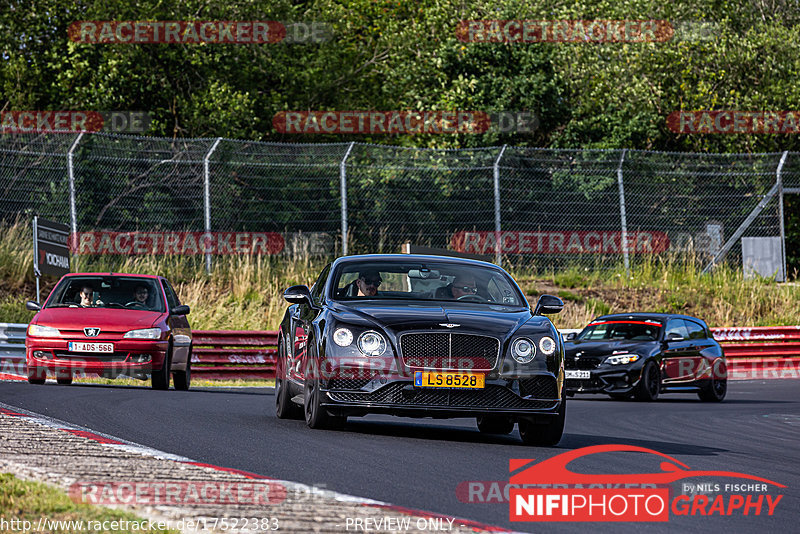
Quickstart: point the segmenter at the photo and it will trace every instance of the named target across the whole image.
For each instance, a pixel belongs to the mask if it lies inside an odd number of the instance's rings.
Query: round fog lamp
[[[349,329],[345,328],[340,328],[334,331],[333,338],[334,342],[338,345],[342,347],[348,346],[352,343],[353,339],[353,334]]]
[[[540,339],[539,344],[539,348],[543,354],[548,355],[548,356],[554,353],[556,348],[556,344],[554,340],[549,336],[545,336]]]

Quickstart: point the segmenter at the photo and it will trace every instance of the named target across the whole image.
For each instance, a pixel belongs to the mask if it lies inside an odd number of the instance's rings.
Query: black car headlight
[[[511,346],[511,354],[514,360],[520,363],[528,363],[534,359],[536,350],[535,345],[530,339],[522,337],[524,338],[519,338],[514,341]]]
[[[605,364],[617,365],[633,363],[641,357],[639,355],[630,353],[626,353],[624,354],[618,354],[607,357],[604,361]]]
[[[346,328],[337,328],[333,334],[333,340],[338,346],[345,347],[351,345],[354,339],[352,331]]]
[[[548,336],[543,336],[539,341],[539,350],[546,356],[552,355],[555,351],[557,346],[555,340]]]
[[[357,344],[360,351],[367,356],[374,357],[380,356],[385,352],[387,345],[385,338],[379,333],[375,331],[365,331],[359,336]]]

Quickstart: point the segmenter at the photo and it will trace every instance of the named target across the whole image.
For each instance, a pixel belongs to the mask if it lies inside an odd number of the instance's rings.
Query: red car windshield
[[[164,312],[164,300],[156,279],[147,278],[116,276],[76,276],[64,278],[54,290],[52,296],[47,302],[44,308],[66,307],[85,308],[131,309]]]
[[[577,339],[584,340],[621,340],[644,341],[654,341],[658,339],[659,333],[662,325],[660,323],[651,321],[610,321],[599,321],[588,325],[577,337]]]

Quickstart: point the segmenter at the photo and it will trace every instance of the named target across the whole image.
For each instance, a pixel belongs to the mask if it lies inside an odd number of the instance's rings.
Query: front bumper
[[[333,379],[328,381],[327,388],[323,390],[323,405],[330,411],[341,413],[381,413],[425,417],[465,417],[483,415],[505,415],[509,416],[540,415],[547,416],[556,414],[561,401],[557,388],[557,379],[549,373],[516,379],[487,379],[483,389],[428,388],[416,387],[408,377],[383,377],[371,380]]]
[[[168,341],[162,340],[112,339],[92,340],[98,343],[114,343],[114,353],[90,353],[69,351],[69,341],[86,342],[86,339],[36,339],[28,337],[26,341],[26,362],[29,370],[34,368],[60,373],[68,372],[72,374],[93,373],[110,376],[121,374],[140,376],[149,373],[154,369],[158,370],[163,367],[168,347]]]
[[[583,393],[614,393],[623,394],[630,393],[637,385],[641,377],[642,366],[632,367],[628,365],[618,365],[589,370],[590,378],[566,378],[565,385],[568,394]],[[572,370],[565,368],[565,373]],[[579,370],[585,372],[587,370]]]

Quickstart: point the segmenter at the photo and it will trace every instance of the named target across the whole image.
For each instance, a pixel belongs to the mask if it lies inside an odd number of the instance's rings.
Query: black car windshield
[[[147,278],[116,276],[76,276],[65,278],[55,289],[53,295],[46,304],[45,308],[65,307],[86,308],[131,309],[164,312],[164,300],[157,281],[151,278]]]
[[[501,270],[487,266],[440,262],[424,262],[393,263],[375,262],[344,263],[337,271],[333,280],[333,299],[399,299],[437,301],[458,301],[517,307],[527,307],[527,302],[508,274]]]
[[[577,339],[584,340],[621,340],[644,341],[652,341],[657,340],[659,335],[662,324],[654,321],[631,321],[609,320],[601,320],[589,324],[583,331],[578,334]]]

